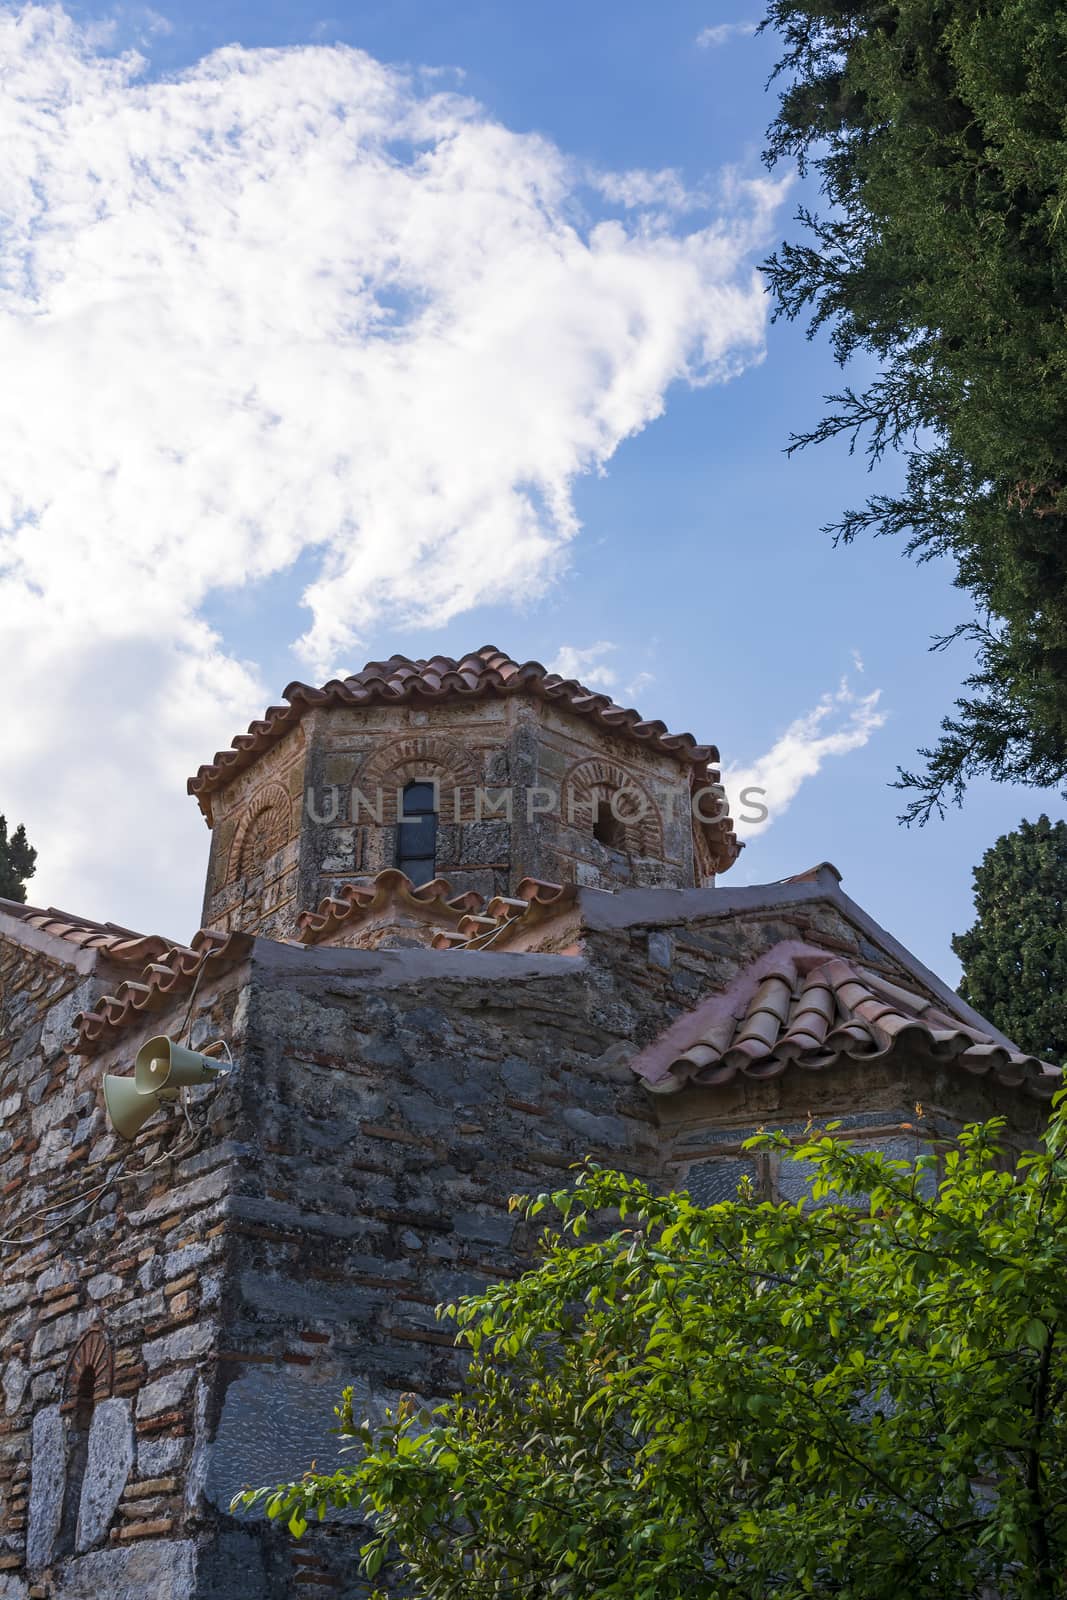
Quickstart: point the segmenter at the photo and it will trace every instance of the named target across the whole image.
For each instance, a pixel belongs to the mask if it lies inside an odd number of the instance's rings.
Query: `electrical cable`
[[[193,1147],[203,1131],[195,1129],[187,1102],[187,1090],[183,1086],[179,1104],[191,1136],[185,1145],[163,1152],[135,1173],[123,1174],[128,1155],[120,1156],[117,1170],[98,1184],[71,1197],[37,1209],[21,1220],[28,1223],[73,1206],[77,1206],[53,1226],[32,1237],[17,1238],[0,1235],[0,1246],[28,1248],[52,1236],[95,1205],[106,1191],[120,1182],[136,1180],[164,1160],[177,1160]],[[210,952],[206,952],[196,972],[183,1022],[173,1042],[178,1043],[190,1028],[193,1007]],[[233,1054],[227,1041],[220,1037],[207,1046],[201,1054],[210,1055],[221,1047],[225,1052],[230,1071],[234,1068]],[[86,1165],[85,1171],[105,1164],[113,1158],[107,1157]]]
[[[180,1159],[191,1151],[200,1138],[202,1130],[194,1130],[191,1138],[177,1148],[165,1150],[143,1167],[132,1173],[123,1173],[128,1156],[120,1156],[118,1169],[90,1191],[84,1191],[80,1194],[30,1213],[23,1220],[28,1222],[43,1217],[70,1206],[79,1206],[51,1227],[36,1235],[20,1238],[0,1236],[0,1245],[28,1248],[45,1240],[96,1204],[108,1189],[120,1183],[138,1180],[164,1161]],[[85,1204],[78,1205],[83,1199]]]

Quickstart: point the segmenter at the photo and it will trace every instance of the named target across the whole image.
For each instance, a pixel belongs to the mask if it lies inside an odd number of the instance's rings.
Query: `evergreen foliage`
[[[953,937],[952,945],[965,970],[959,994],[992,1021],[1021,1048],[1055,1064],[1067,1064],[1067,821],[1054,824],[1043,814],[1033,823],[1024,820],[1016,831],[1003,835],[986,853],[974,873],[976,922],[968,932]]]
[[[20,824],[9,838],[6,818],[0,813],[0,898],[22,903],[26,901],[25,883],[34,873],[37,852],[28,843],[24,826]]]
[[[831,529],[847,542],[863,531],[905,534],[907,552],[921,559],[947,555],[978,610],[937,643],[964,637],[975,649],[975,669],[920,772],[901,772],[899,786],[914,791],[904,817],[924,822],[979,773],[1040,786],[1067,779],[1067,211],[1067,8],[1058,0],[772,0],[764,26],[778,29],[785,48],[775,74],[787,80],[769,137],[768,162],[789,158],[816,172],[829,207],[825,217],[801,210],[805,238],[783,245],[766,265],[778,315],[810,318],[810,332],[826,326],[840,362],[862,352],[878,365],[871,384],[828,397],[829,412],[790,448],[844,435],[876,461],[890,448],[904,451],[905,487],[845,513]]]

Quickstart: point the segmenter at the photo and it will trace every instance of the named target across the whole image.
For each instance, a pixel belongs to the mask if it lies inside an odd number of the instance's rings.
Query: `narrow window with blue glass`
[[[396,853],[396,865],[417,887],[432,880],[436,871],[436,845],[438,820],[435,785],[431,782],[418,781],[407,784],[403,792],[402,816],[398,819]]]

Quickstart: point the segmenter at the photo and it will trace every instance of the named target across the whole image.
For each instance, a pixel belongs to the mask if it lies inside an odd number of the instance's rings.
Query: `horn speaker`
[[[156,1036],[143,1045],[136,1055],[133,1078],[107,1074],[103,1081],[104,1098],[109,1119],[116,1132],[125,1139],[132,1140],[151,1116],[166,1102],[176,1100],[182,1087],[213,1081],[223,1070],[206,1056],[177,1044],[166,1036]]]

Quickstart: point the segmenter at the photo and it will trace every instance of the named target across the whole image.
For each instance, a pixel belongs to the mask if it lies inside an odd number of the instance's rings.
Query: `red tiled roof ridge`
[[[481,909],[483,896],[472,890],[453,896],[451,882],[439,876],[417,887],[400,868],[387,868],[365,881],[346,885],[334,895],[323,898],[316,910],[306,910],[298,914],[299,939],[302,944],[318,943],[334,934],[341,925],[355,918],[359,920],[393,903],[424,913],[429,912],[458,921],[463,914]]]
[[[316,910],[298,914],[299,939],[302,944],[317,944],[334,936],[345,923],[361,921],[393,904],[418,913],[421,919],[429,914],[445,925],[435,930],[434,948],[448,948],[456,943],[465,944],[477,927],[495,929],[531,914],[543,913],[571,903],[577,895],[577,886],[551,883],[529,877],[520,881],[515,896],[495,896],[486,901],[483,895],[473,890],[454,895],[448,878],[437,877],[418,887],[398,868],[387,868],[361,882],[345,885],[337,894],[323,898]]]
[[[123,1028],[136,1021],[145,1013],[166,1007],[177,994],[191,990],[202,970],[213,977],[245,958],[255,938],[250,933],[201,929],[194,936],[189,946],[168,943],[165,950],[142,969],[138,980],[125,980],[112,995],[101,996],[89,1011],[79,1013],[73,1020],[78,1039],[71,1053],[89,1054],[110,1042]]]
[[[0,898],[0,911],[25,922],[31,927],[84,949],[98,950],[108,959],[121,965],[141,965],[174,946],[174,941],[160,935],[145,935],[121,925],[109,922],[103,923],[53,907],[43,908]]]
[[[981,1076],[991,1072],[1003,1085],[1024,1088],[1041,1098],[1049,1098],[1063,1077],[1057,1067],[1001,1043],[989,1034],[942,1009],[936,1002],[850,958],[791,940],[773,948],[741,972],[726,990],[705,1000],[630,1064],[654,1093],[674,1093],[690,1083],[718,1088],[740,1075],[753,1079],[774,1078],[793,1065],[819,1071],[845,1060],[862,1061],[888,1057],[903,1041],[924,1057]]]
[[[550,920],[558,913],[574,905],[580,892],[577,885],[553,883],[529,877],[520,880],[514,896],[496,895],[488,901],[481,912],[464,915],[453,929],[438,929],[433,940],[434,949],[465,949],[475,952],[483,948],[502,949],[497,937],[506,932],[509,937]]]
[[[699,744],[691,733],[670,734],[662,721],[643,719],[637,711],[617,705],[610,697],[550,671],[537,661],[518,663],[491,644],[457,659],[442,655],[413,659],[398,653],[386,660],[367,663],[360,671],[317,688],[296,680],[282,691],[287,705],[274,705],[233,740],[230,749],[219,752],[187,781],[188,792],[200,798],[222,787],[300,720],[308,708],[327,704],[364,705],[397,703],[416,699],[433,700],[527,693],[588,717],[610,730],[652,746],[695,768],[720,761],[716,746]]]

